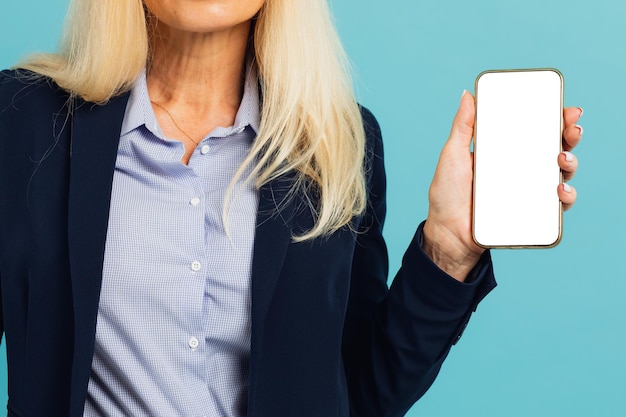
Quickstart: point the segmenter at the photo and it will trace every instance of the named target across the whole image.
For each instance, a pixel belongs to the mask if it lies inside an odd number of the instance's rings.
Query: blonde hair
[[[300,241],[328,235],[351,223],[352,218],[365,210],[366,194],[364,167],[365,137],[360,111],[354,97],[347,58],[334,28],[326,0],[266,0],[256,20],[253,39],[254,59],[260,80],[262,101],[260,129],[249,155],[233,179],[229,194],[248,166],[253,165],[251,178],[255,178],[259,187],[293,170],[297,175],[288,197],[301,191],[315,218],[315,225],[293,239]],[[34,55],[19,66],[53,79],[62,89],[87,101],[104,104],[112,97],[128,90],[148,62],[150,45],[144,8],[141,0],[72,0],[59,54]],[[226,214],[228,204],[223,206]]]

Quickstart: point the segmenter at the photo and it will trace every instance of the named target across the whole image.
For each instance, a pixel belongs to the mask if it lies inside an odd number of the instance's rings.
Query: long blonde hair
[[[314,227],[293,239],[300,241],[328,235],[349,224],[353,218],[364,210],[366,203],[366,191],[364,169],[365,136],[360,111],[354,97],[347,58],[334,28],[326,0],[266,0],[258,15],[254,29],[254,60],[259,76],[262,100],[260,129],[248,157],[233,179],[231,191],[248,166],[253,165],[252,175],[259,187],[292,170],[297,174],[290,195],[302,190],[309,196],[306,200],[315,216]],[[103,104],[116,95],[128,91],[149,60],[150,42],[142,0],[72,0],[59,54],[37,54],[18,66],[51,78],[71,94],[87,101]]]

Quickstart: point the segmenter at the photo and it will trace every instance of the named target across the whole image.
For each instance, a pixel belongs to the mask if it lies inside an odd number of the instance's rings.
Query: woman
[[[427,390],[480,300],[495,286],[489,254],[474,244],[469,231],[472,169],[469,147],[473,131],[474,105],[470,93],[464,93],[431,187],[428,219],[418,230],[390,290],[386,288],[387,258],[381,231],[385,213],[385,182],[380,131],[372,115],[355,104],[344,56],[323,0],[187,0],[73,1],[61,54],[30,59],[20,70],[3,72],[0,81],[0,276],[2,280],[2,322],[7,342],[9,379],[9,416],[400,416]],[[564,146],[569,150],[580,140],[579,108],[565,110]],[[558,162],[569,180],[578,163],[568,152]],[[566,208],[575,202],[575,189],[562,184],[557,191]]]

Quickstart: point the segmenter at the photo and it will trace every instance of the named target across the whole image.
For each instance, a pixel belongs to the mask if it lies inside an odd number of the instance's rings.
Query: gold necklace
[[[173,116],[167,108],[166,108],[162,105],[154,101],[151,101],[152,104],[156,106],[165,111],[177,129],[187,138],[196,145],[200,144],[195,140],[180,127]]]

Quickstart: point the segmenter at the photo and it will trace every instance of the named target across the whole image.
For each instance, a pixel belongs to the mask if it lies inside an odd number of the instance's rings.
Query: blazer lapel
[[[295,213],[293,199],[287,198],[289,190],[293,183],[294,175],[289,173],[261,187],[253,256],[252,272],[252,345],[262,333],[266,314],[292,237],[293,217]]]
[[[129,94],[114,98],[104,106],[86,103],[81,100],[73,113],[71,140],[71,151],[68,220],[68,239],[73,296],[75,333],[72,390],[73,396],[72,407],[82,407],[85,398],[93,353],[94,336],[99,301],[106,234],[107,230],[112,182],[121,127]]]

